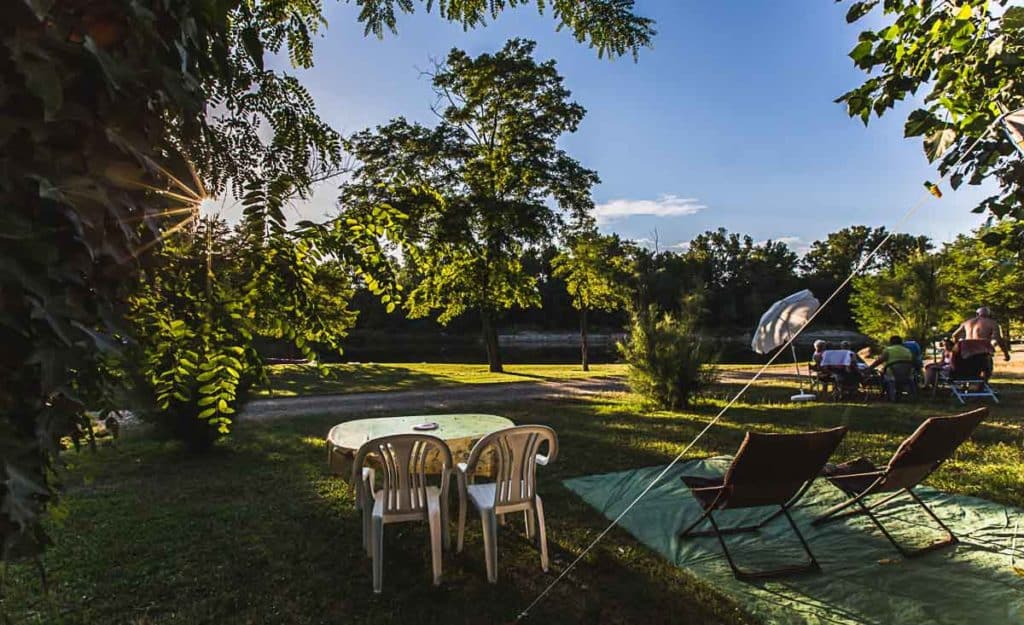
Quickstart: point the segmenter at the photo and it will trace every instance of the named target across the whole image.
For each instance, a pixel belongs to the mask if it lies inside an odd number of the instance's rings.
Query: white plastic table
[[[445,441],[451,450],[455,463],[466,461],[474,443],[491,432],[514,426],[512,421],[501,416],[486,414],[444,414],[440,415],[421,415],[360,419],[342,423],[332,427],[327,436],[328,464],[331,471],[348,479],[351,475],[351,465],[356,451],[367,441],[384,436],[399,434],[422,433],[438,437]],[[426,431],[417,431],[413,426],[424,423],[437,423],[439,428]],[[489,473],[489,459],[487,454],[481,460],[480,473]],[[440,465],[428,457],[428,471],[440,473]]]

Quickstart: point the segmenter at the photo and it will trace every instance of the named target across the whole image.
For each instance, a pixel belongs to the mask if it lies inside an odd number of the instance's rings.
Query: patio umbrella
[[[774,303],[762,316],[752,338],[751,347],[756,353],[766,354],[785,345],[807,322],[810,317],[818,308],[820,304],[811,291],[804,289]],[[801,383],[800,393],[791,397],[792,401],[809,401],[814,399],[814,395],[803,391]],[[802,377],[794,345],[790,344],[798,376]]]

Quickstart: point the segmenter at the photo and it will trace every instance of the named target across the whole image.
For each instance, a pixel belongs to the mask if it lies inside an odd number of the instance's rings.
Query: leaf
[[[971,5],[965,3],[960,9],[956,16],[956,20],[969,20],[972,16],[973,11]]]
[[[861,41],[848,55],[853,61],[859,65],[861,61],[868,57],[871,53],[873,48],[873,43],[870,41]]]
[[[933,162],[946,153],[956,140],[957,136],[956,132],[951,128],[945,128],[928,134],[924,141],[924,149],[929,162]]]

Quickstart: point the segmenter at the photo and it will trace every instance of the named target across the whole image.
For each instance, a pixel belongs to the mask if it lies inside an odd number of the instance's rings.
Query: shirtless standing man
[[[999,325],[992,317],[989,308],[983,306],[977,310],[977,316],[962,323],[952,335],[954,340],[971,339],[986,340],[1000,348],[1003,352],[1005,361],[1010,361],[1009,341],[1002,336]]]

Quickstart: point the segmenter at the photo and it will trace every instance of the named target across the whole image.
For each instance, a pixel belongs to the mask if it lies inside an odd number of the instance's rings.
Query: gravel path
[[[627,391],[625,380],[619,377],[602,377],[576,380],[482,384],[418,390],[293,397],[254,400],[248,403],[240,416],[244,420],[260,421],[299,416],[324,415],[348,416],[383,411],[398,411],[412,413],[478,406],[482,404],[576,396],[588,396],[611,392]]]

